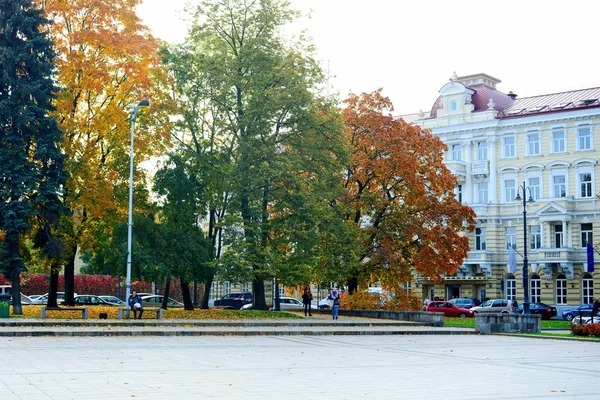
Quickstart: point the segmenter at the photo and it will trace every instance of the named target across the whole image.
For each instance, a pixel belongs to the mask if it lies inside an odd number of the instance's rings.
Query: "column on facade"
[[[464,141],[462,144],[465,150],[465,158],[466,180],[465,185],[466,187],[464,191],[465,199],[466,204],[473,204],[473,194],[474,188],[473,190],[472,167],[472,145],[471,141]]]
[[[541,244],[542,248],[547,248],[547,240],[545,232],[545,226],[546,224],[544,222],[540,221],[540,229],[541,241],[540,246]]]
[[[567,247],[566,239],[567,231],[567,226],[566,220],[563,220],[562,223],[562,230],[563,236],[561,244],[562,249],[563,248]]]
[[[573,248],[573,225],[570,221],[570,223],[568,223],[568,232],[567,243],[567,247],[572,248]],[[567,234],[566,232],[565,234]]]
[[[488,189],[489,195],[488,200],[493,204],[498,204],[497,191],[497,165],[496,142],[496,138],[494,137],[488,139],[488,156],[490,160],[489,183]]]

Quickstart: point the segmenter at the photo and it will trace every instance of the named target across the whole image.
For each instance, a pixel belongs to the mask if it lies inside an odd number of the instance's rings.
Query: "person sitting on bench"
[[[130,307],[134,314],[134,319],[141,319],[142,317],[143,312],[142,299],[140,295],[138,295],[136,291],[133,291],[128,300],[128,303]],[[139,311],[139,315],[138,317],[138,313]]]

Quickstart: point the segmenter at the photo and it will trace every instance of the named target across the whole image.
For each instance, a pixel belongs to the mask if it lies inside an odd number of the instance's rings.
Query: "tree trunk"
[[[184,309],[188,311],[192,311],[194,310],[194,306],[192,302],[188,283],[180,279],[180,284],[183,298],[184,308]]]
[[[348,287],[349,294],[353,294],[357,291],[358,287],[358,278],[355,274],[351,279],[349,279],[347,283]]]
[[[65,266],[64,271],[64,281],[65,301],[65,305],[70,306],[74,306],[74,268],[75,260],[77,253],[77,244],[74,248],[68,262]]]
[[[171,278],[169,275],[166,279],[165,290],[164,288],[163,298],[163,302],[161,307],[166,310],[168,307],[168,301],[170,290]]]
[[[280,303],[279,288],[279,284],[277,279],[275,277],[275,284],[274,289],[275,291],[274,296],[273,311],[280,311]]]
[[[210,292],[212,284],[212,277],[211,279],[205,282],[204,283],[204,290],[202,294],[201,302],[200,307],[202,309],[209,309],[209,302]]]
[[[254,279],[252,284],[253,288],[252,290],[253,298],[253,309],[260,310],[268,310],[265,300],[265,296],[264,281],[261,279]]]
[[[59,277],[59,266],[54,262],[51,267],[49,280],[48,299],[47,303],[47,307],[58,307],[57,300],[58,281]]]
[[[21,293],[20,286],[20,267],[16,261],[13,265],[11,277],[12,294],[13,306],[13,315],[22,315]]]

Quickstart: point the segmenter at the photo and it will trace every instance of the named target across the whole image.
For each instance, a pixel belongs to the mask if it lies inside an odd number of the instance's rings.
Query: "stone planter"
[[[476,331],[481,334],[508,333],[539,333],[541,330],[541,316],[530,314],[526,315],[518,314],[508,314],[479,314],[475,315],[475,319]]]

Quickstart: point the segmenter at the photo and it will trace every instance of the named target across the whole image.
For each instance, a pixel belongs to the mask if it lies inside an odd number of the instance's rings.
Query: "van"
[[[0,295],[10,295],[12,296],[12,286],[10,285],[0,285]],[[21,304],[25,305],[26,304],[32,304],[32,300],[27,296],[22,293],[21,294]],[[12,297],[11,298],[11,305],[12,303]]]
[[[470,309],[474,315],[478,313],[510,313],[517,312],[518,308],[518,304],[516,300],[498,299],[488,300],[483,303],[479,306],[473,307]]]

